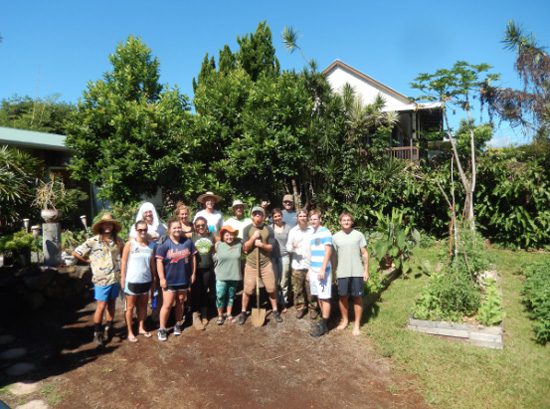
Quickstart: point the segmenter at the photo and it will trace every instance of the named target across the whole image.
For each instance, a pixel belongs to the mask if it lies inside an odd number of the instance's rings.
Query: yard
[[[526,263],[550,257],[549,253],[534,253],[488,250],[502,276],[505,310],[505,347],[502,351],[486,349],[408,331],[405,326],[411,306],[427,278],[423,276],[395,280],[369,314],[361,336],[355,339],[349,331],[343,333],[331,332],[320,340],[309,338],[309,320],[295,320],[291,309],[282,325],[272,322],[257,330],[248,322],[242,327],[230,324],[218,327],[212,319],[206,331],[200,333],[188,326],[179,338],[170,336],[167,343],[161,344],[155,339],[140,339],[136,345],[125,341],[120,316],[117,324],[118,332],[104,351],[97,351],[91,341],[90,317],[94,303],[80,302],[51,306],[32,315],[5,322],[0,335],[12,335],[15,339],[1,348],[25,347],[26,355],[18,360],[36,364],[36,368],[29,376],[7,377],[4,370],[14,362],[0,361],[2,368],[0,398],[12,407],[38,399],[48,402],[50,407],[69,408],[89,407],[114,408],[146,407],[239,408],[265,407],[310,408],[346,407],[353,408],[401,407],[482,408],[541,408],[550,406],[547,390],[550,381],[549,350],[532,342],[531,322],[526,317],[520,302],[522,278],[518,273]],[[12,382],[38,381],[38,388],[30,394],[17,396],[10,392]],[[416,260],[436,258],[440,248],[417,249]]]

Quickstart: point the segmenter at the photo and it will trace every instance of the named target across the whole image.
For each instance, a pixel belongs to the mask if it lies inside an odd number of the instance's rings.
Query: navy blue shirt
[[[156,258],[162,260],[163,262],[165,276],[168,286],[172,286],[189,285],[192,272],[192,258],[197,252],[191,238],[181,237],[179,243],[175,243],[169,238],[161,244],[156,247]]]

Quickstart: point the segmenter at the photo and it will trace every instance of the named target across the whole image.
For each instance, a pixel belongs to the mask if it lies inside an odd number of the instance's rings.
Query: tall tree
[[[159,62],[152,54],[150,49],[138,38],[130,36],[125,43],[121,43],[109,58],[112,65],[112,71],[106,72],[101,80],[90,82],[79,102],[75,120],[69,129],[67,143],[75,152],[70,166],[76,179],[86,179],[98,186],[100,196],[111,201],[139,199],[141,195],[153,195],[159,187],[174,187],[185,170],[192,174],[197,170],[189,156],[193,142],[190,135],[191,121],[188,99],[176,89],[165,88],[159,82]]]
[[[498,79],[499,75],[487,73],[491,67],[487,64],[472,65],[464,61],[457,61],[451,69],[439,69],[434,74],[420,73],[411,85],[423,93],[417,100],[438,101],[443,102],[443,110],[446,132],[451,145],[456,164],[465,193],[464,210],[465,221],[470,224],[471,228],[475,228],[474,219],[474,194],[476,186],[476,147],[474,127],[471,113],[473,100],[482,86]],[[457,107],[466,112],[466,120],[465,125],[469,134],[470,154],[469,169],[463,166],[457,147],[456,135],[449,123],[448,114],[449,105]]]
[[[528,135],[534,136],[535,140],[547,141],[550,137],[550,57],[543,47],[539,45],[532,34],[525,34],[522,28],[512,21],[508,21],[503,42],[506,48],[516,52],[516,59],[514,67],[523,84],[523,89],[518,89],[493,87],[490,83],[485,84],[482,95],[484,101],[488,103],[491,113],[495,113],[508,122],[513,126],[522,126]]]

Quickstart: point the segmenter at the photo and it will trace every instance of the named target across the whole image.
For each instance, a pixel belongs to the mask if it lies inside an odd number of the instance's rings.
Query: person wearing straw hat
[[[197,202],[201,203],[204,208],[198,212],[193,219],[193,224],[198,217],[204,217],[207,221],[209,231],[216,236],[219,232],[223,224],[223,216],[221,212],[215,209],[215,204],[219,202],[222,198],[219,196],[214,194],[213,192],[207,191],[206,193],[202,194],[197,198]]]
[[[243,250],[247,254],[244,272],[244,287],[242,297],[242,311],[238,318],[238,324],[243,325],[247,318],[247,309],[251,295],[253,294],[256,287],[256,278],[258,275],[258,269],[268,295],[275,321],[279,323],[284,322],[277,307],[275,278],[272,264],[271,255],[275,239],[274,233],[272,228],[265,224],[265,210],[259,206],[254,206],[251,211],[252,219],[252,224],[246,227],[243,234]]]
[[[232,206],[233,216],[228,219],[225,223],[225,225],[230,226],[238,232],[238,238],[242,240],[244,228],[249,225],[252,224],[252,220],[250,218],[244,217],[245,204],[240,200],[236,199],[238,200],[234,200]]]
[[[106,213],[91,227],[95,236],[87,240],[75,249],[73,256],[83,263],[90,264],[96,304],[96,308],[93,319],[94,325],[94,342],[99,346],[104,346],[105,338],[109,338],[113,323],[116,300],[120,290],[120,274],[121,256],[124,243],[117,235],[120,231],[121,227],[120,223],[114,219],[110,213]],[[103,314],[106,314],[106,327],[102,330]]]

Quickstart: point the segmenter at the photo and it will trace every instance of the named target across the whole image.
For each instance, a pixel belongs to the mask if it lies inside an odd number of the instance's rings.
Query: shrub
[[[550,261],[531,264],[525,270],[526,281],[522,292],[523,296],[522,300],[528,311],[529,316],[534,322],[533,327],[536,341],[541,344],[546,344],[550,339]]]

